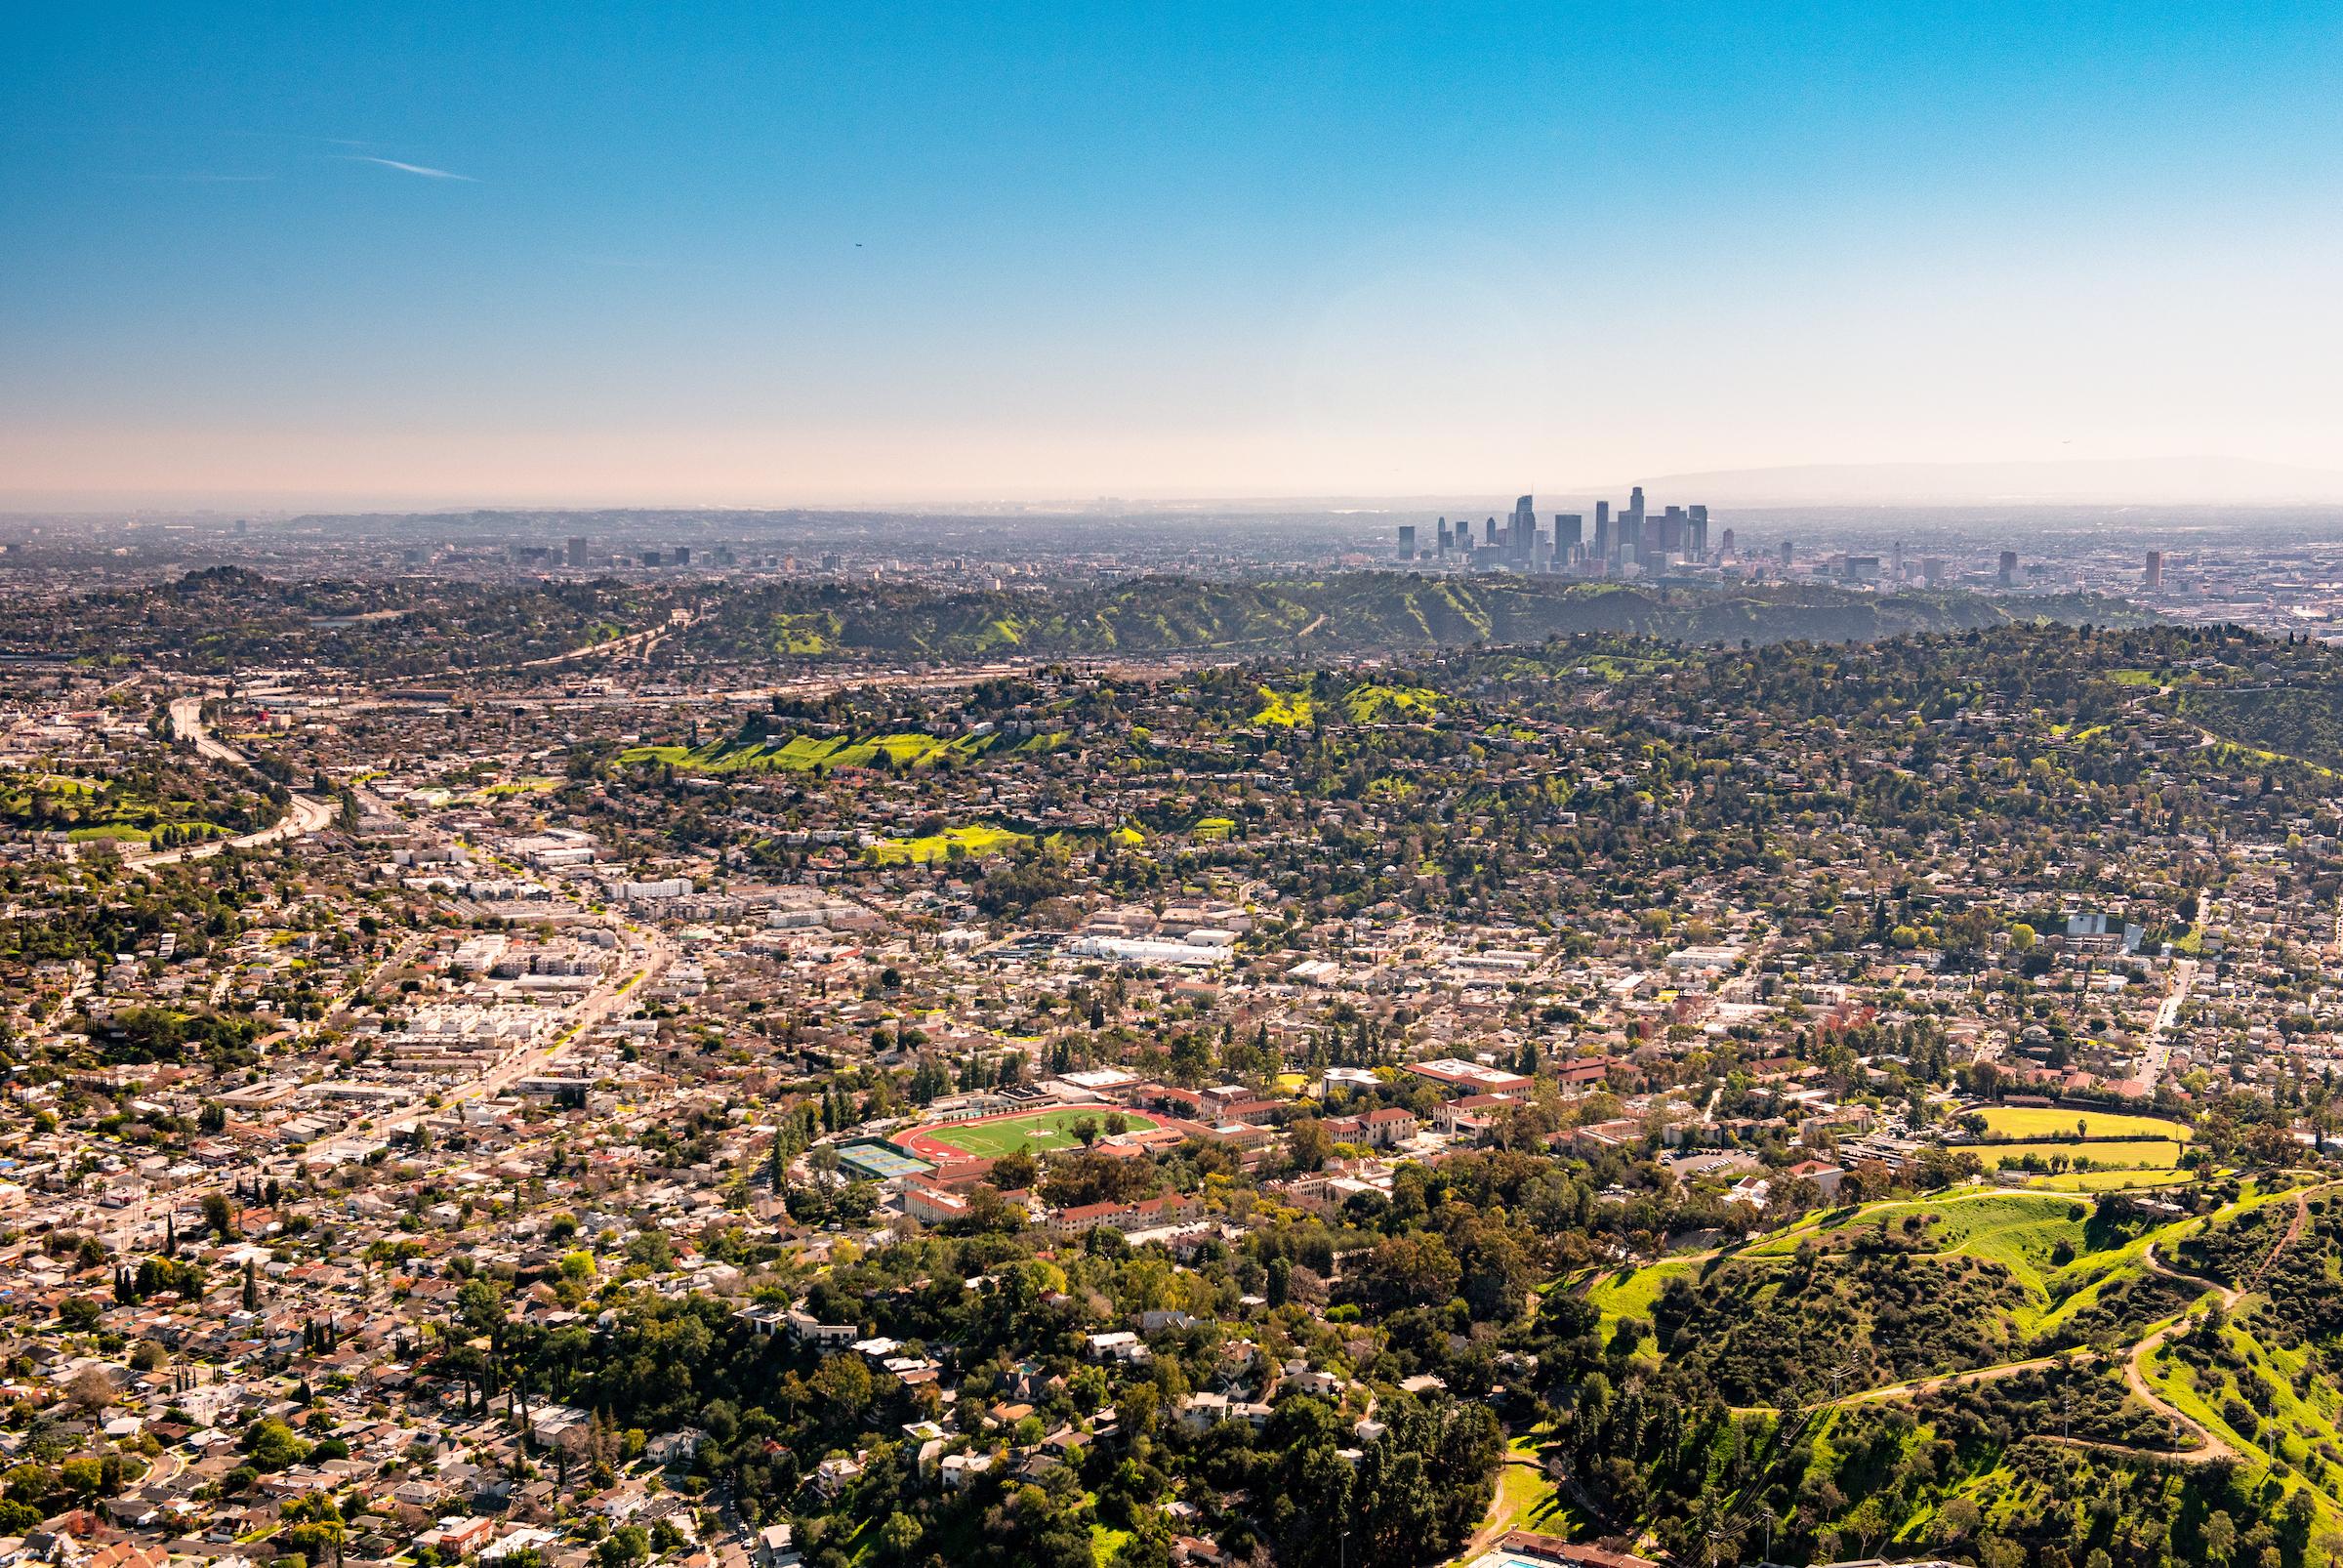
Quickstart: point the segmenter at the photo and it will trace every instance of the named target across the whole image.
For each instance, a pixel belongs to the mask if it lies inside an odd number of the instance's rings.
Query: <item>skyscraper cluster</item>
[[[1469,520],[1438,518],[1434,546],[1429,553],[1419,551],[1418,525],[1401,525],[1398,530],[1398,560],[1410,564],[1427,560],[1478,569],[1574,573],[1590,576],[1650,575],[1679,564],[1710,561],[1708,508],[1703,505],[1669,506],[1657,515],[1647,515],[1644,492],[1635,486],[1625,507],[1615,514],[1611,501],[1596,502],[1591,539],[1587,535],[1583,513],[1553,513],[1550,527],[1541,528],[1532,495],[1521,496],[1505,518],[1486,517],[1477,541]]]

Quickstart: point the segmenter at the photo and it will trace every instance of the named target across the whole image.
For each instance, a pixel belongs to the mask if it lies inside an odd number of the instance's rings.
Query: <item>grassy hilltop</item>
[[[1518,1499],[1520,1522],[1686,1549],[1693,1527],[1784,1561],[1940,1551],[1992,1566],[2171,1563],[2326,1564],[2343,1543],[2343,1372],[2329,1363],[2343,1343],[2343,1187],[2280,1176],[2258,1183],[2189,1173],[2139,1173],[2102,1193],[1981,1186],[1819,1213],[1738,1246],[1593,1275],[1555,1293],[1541,1316],[1600,1348],[1600,1360],[1517,1448],[1540,1476]]]

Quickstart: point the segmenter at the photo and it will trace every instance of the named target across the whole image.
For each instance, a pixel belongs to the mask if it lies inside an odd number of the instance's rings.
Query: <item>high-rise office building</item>
[[[1674,555],[1687,549],[1688,518],[1684,507],[1671,505],[1665,508],[1659,523],[1655,544],[1656,552],[1663,556]]]
[[[1631,560],[1640,566],[1648,563],[1649,551],[1645,525],[1645,502],[1642,488],[1638,486],[1632,488],[1627,510],[1621,527],[1621,555],[1624,560]]]
[[[1524,495],[1518,498],[1512,513],[1509,527],[1510,554],[1516,561],[1526,566],[1533,560],[1537,531],[1537,523],[1532,495]]]
[[[1708,556],[1708,513],[1706,505],[1692,505],[1688,511],[1686,551],[1696,558],[1706,560]]]
[[[1554,535],[1553,556],[1556,566],[1571,562],[1577,558],[1583,546],[1583,519],[1582,515],[1557,513],[1554,519]]]
[[[2160,551],[2151,550],[2145,554],[2144,586],[2148,591],[2159,591],[2163,585],[2163,557]]]
[[[583,536],[572,536],[567,539],[566,552],[566,564],[573,569],[583,569],[587,564],[587,539]]]
[[[1614,543],[1610,501],[1598,500],[1595,506],[1594,533],[1591,546],[1591,553],[1596,559],[1606,561],[1612,557]]]
[[[1720,556],[1728,560],[1737,557],[1735,530],[1729,527],[1722,531],[1720,543]]]
[[[1437,534],[1437,553],[1440,559],[1445,559],[1450,553],[1452,540],[1450,527],[1447,518],[1443,516],[1438,519]]]
[[[1483,541],[1484,548],[1494,549],[1499,545],[1498,524],[1494,516],[1485,518]]]
[[[1780,547],[1780,561],[1783,567],[1788,568],[1792,564],[1794,552],[1792,540],[1785,539]]]
[[[1413,563],[1417,557],[1417,528],[1413,525],[1399,525],[1397,531],[1398,540],[1397,553],[1397,559],[1404,563]]]
[[[691,547],[681,546],[676,548],[673,554],[674,564],[679,567],[687,566],[691,563],[692,556]]]
[[[2014,550],[2003,550],[1999,556],[1997,573],[1997,583],[2000,588],[2006,589],[2013,586],[2017,570],[2018,557]]]

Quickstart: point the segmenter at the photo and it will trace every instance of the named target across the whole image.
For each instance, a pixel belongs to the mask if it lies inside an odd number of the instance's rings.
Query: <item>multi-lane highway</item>
[[[228,847],[253,848],[310,835],[326,827],[333,820],[333,807],[312,797],[293,791],[284,816],[271,826],[237,837],[213,840],[170,849],[140,852],[124,857],[130,865],[144,868],[214,857]],[[176,697],[169,707],[174,733],[190,743],[201,757],[249,770],[251,762],[241,753],[211,733],[202,717],[202,696]]]

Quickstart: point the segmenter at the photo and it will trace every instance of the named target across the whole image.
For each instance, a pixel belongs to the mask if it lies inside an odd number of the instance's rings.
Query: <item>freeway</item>
[[[142,869],[214,857],[227,848],[255,848],[314,834],[328,825],[333,817],[332,807],[312,797],[293,791],[284,816],[271,826],[234,838],[214,840],[171,849],[126,855],[126,863]],[[250,770],[251,763],[242,753],[212,734],[201,716],[202,696],[185,696],[174,699],[169,708],[174,731],[180,738],[189,741],[200,757]]]
[[[555,655],[525,661],[516,668],[531,669],[557,666],[590,658],[610,657],[617,663],[620,656],[645,659],[655,645],[679,627],[687,627],[691,620],[689,611],[672,612],[670,619],[648,628],[602,641],[585,644]]]

